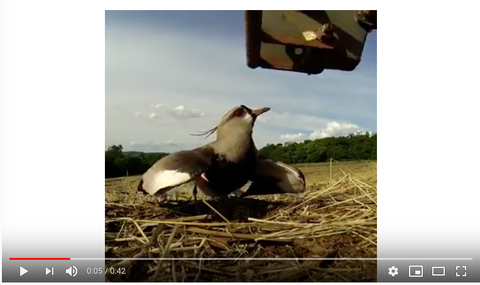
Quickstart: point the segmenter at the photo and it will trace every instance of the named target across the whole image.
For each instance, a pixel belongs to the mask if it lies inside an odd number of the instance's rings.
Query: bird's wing
[[[257,195],[279,194],[288,193],[300,193],[305,191],[306,185],[304,174],[297,168],[278,161],[262,157],[259,157],[257,164],[257,173],[251,181],[252,183],[242,196]]]
[[[138,190],[142,190],[153,196],[158,192],[163,193],[190,181],[207,170],[214,158],[214,151],[209,145],[192,150],[181,151],[167,155],[159,160],[144,173],[138,186]]]

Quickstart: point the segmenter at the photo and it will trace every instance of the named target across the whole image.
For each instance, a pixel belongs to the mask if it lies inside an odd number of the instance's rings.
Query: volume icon
[[[68,274],[73,277],[75,277],[77,275],[78,271],[76,267],[74,266],[72,266],[66,269],[66,274]]]

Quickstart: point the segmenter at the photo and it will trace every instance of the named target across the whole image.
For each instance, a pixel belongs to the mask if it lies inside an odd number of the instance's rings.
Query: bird
[[[224,114],[217,126],[205,132],[198,134],[207,137],[216,132],[216,140],[201,147],[175,152],[163,157],[153,164],[143,175],[138,185],[138,190],[154,196],[162,203],[165,199],[163,194],[185,183],[194,181],[193,196],[197,202],[197,188],[208,197],[219,198],[227,198],[232,196],[243,197],[254,195],[263,195],[289,193],[301,193],[305,191],[306,183],[304,174],[296,167],[260,155],[252,138],[253,128],[258,117],[269,111],[269,107],[252,109],[244,105],[234,107]],[[249,182],[251,182],[250,187],[245,191],[239,190]]]

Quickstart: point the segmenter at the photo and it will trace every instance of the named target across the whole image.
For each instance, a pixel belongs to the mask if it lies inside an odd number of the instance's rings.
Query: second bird
[[[257,117],[271,109],[269,108],[251,109],[243,105],[232,108],[224,115],[218,125],[202,135],[208,136],[216,132],[216,140],[201,147],[191,150],[185,150],[173,153],[162,158],[146,171],[139,184],[139,189],[157,197],[161,202],[164,198],[164,193],[185,183],[195,180],[194,197],[196,199],[197,186],[206,195],[212,197],[225,197],[237,191],[250,181],[252,185],[239,196],[290,193],[302,193],[305,189],[305,177],[299,169],[281,162],[259,156],[252,137],[253,129]]]

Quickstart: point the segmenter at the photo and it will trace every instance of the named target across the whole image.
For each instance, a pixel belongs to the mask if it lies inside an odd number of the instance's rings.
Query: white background
[[[104,21],[105,9],[220,9],[299,9],[299,2],[276,1],[276,6],[260,5],[259,1],[250,1],[250,5],[223,2],[221,7],[210,1],[174,1],[172,7],[165,1],[15,1],[0,1],[0,132],[1,198],[3,261],[14,255],[100,257],[104,255],[104,140],[105,44]],[[478,11],[472,7],[455,6],[434,2],[404,1],[385,6],[362,3],[363,7],[323,1],[321,6],[304,5],[301,9],[378,9],[378,193],[378,257],[415,257],[480,257],[479,152],[478,126],[480,122],[479,102],[480,88],[478,25]]]

